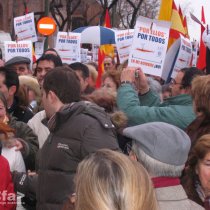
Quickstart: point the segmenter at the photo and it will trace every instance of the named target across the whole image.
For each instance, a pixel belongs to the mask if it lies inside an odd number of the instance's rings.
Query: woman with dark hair
[[[210,208],[210,134],[207,134],[203,136],[196,142],[189,155],[188,162],[187,166],[185,170],[185,174],[182,180],[182,184],[189,198],[202,206],[207,210],[209,210]]]

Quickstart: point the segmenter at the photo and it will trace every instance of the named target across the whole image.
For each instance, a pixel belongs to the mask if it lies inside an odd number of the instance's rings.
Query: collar
[[[191,95],[187,94],[182,94],[172,97],[170,97],[164,101],[161,105],[165,105],[163,106],[168,105],[192,105],[192,99]]]

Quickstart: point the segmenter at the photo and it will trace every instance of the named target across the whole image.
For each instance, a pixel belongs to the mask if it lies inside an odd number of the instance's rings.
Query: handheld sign
[[[144,73],[157,76],[161,76],[163,67],[163,63],[165,58],[168,42],[169,34],[170,22],[154,20],[147,18],[143,17],[139,17],[135,27],[134,36],[129,57],[129,61],[128,66],[133,67],[141,67]]]
[[[45,36],[49,36],[55,32],[56,28],[56,24],[54,20],[53,19],[53,18],[48,17],[44,17],[40,19],[37,24],[37,28],[39,33]]]
[[[36,42],[37,40],[37,36],[35,27],[34,18],[34,13],[30,13],[23,16],[15,17],[14,20],[14,27],[15,33],[17,36],[17,41],[27,40],[31,40],[32,42]]]
[[[122,63],[129,59],[129,54],[131,46],[133,39],[134,30],[132,29],[126,29],[128,30],[115,31],[115,38],[116,46],[118,53],[120,61],[120,63]]]
[[[56,45],[56,49],[59,54],[61,58],[63,63],[67,63],[68,64],[76,62],[81,62],[80,48],[81,40],[81,34],[77,33],[58,32],[57,36]]]
[[[31,60],[31,64],[33,63],[32,54],[32,42],[30,41],[22,41],[18,42],[10,41],[6,41],[4,42],[5,52],[5,62],[6,62],[12,58],[18,56],[26,57],[30,59]]]

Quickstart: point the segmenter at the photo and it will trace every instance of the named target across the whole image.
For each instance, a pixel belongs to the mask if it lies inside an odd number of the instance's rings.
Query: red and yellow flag
[[[96,88],[100,88],[101,84],[101,79],[104,72],[104,58],[107,56],[113,57],[114,59],[114,46],[111,44],[105,44],[107,45],[102,45],[99,47],[98,56],[98,77],[96,83]],[[107,8],[106,10],[105,20],[104,23],[104,27],[111,28],[110,18],[109,13]]]
[[[180,34],[185,35],[185,31],[184,27],[182,23],[182,19],[181,18],[178,10],[177,9],[175,2],[172,0],[162,0],[161,3],[160,11],[159,16],[159,20],[171,21],[171,26],[169,38],[168,49],[180,36]]]
[[[200,45],[199,56],[197,64],[197,68],[201,69],[202,70],[206,68],[206,47],[202,39],[203,32],[205,31],[205,27],[202,25],[201,26],[201,30]],[[205,20],[204,7],[202,6],[201,16],[201,20],[202,24],[206,24],[205,23]]]

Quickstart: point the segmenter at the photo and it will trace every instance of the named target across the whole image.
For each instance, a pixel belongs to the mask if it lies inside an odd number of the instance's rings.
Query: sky
[[[180,5],[185,14],[188,18],[188,25],[190,37],[191,40],[195,39],[198,40],[200,39],[200,26],[191,19],[189,15],[189,12],[193,13],[200,21],[201,19],[201,10],[202,4],[204,7],[205,16],[206,20],[206,23],[210,25],[210,11],[209,13],[210,7],[210,0],[175,0],[177,7]]]

